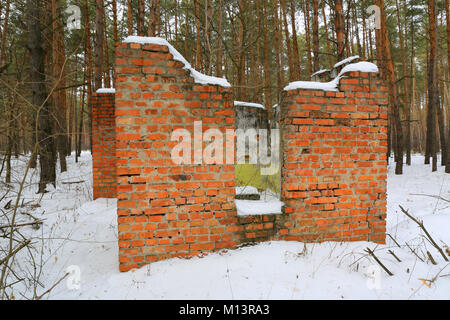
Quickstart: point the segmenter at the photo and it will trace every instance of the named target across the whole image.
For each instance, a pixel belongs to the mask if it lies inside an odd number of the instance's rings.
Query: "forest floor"
[[[29,223],[33,217],[44,220],[38,231],[30,226],[21,227],[20,233],[33,239],[33,249],[21,251],[14,260],[13,267],[18,276],[27,279],[8,288],[10,298],[21,299],[32,297],[35,287],[37,296],[58,283],[43,299],[273,299],[450,299],[450,266],[426,238],[424,232],[400,210],[399,204],[421,220],[437,244],[450,255],[450,202],[438,198],[450,199],[450,176],[445,174],[442,166],[432,174],[430,166],[425,166],[421,155],[413,155],[412,166],[404,168],[404,175],[396,177],[390,164],[388,178],[388,232],[400,246],[389,237],[386,245],[377,245],[369,242],[308,244],[277,241],[215,253],[188,260],[174,259],[159,262],[125,273],[118,272],[118,259],[116,201],[112,199],[92,200],[92,165],[90,153],[84,152],[77,164],[72,157],[68,158],[68,172],[58,175],[57,186],[43,196],[36,194],[38,177],[37,172],[32,170],[26,180],[17,223]],[[26,157],[14,159],[11,186],[0,185],[0,200],[9,187],[9,193],[0,203],[2,210],[10,200],[14,202],[26,164]],[[379,259],[395,275],[389,276],[364,250],[368,247],[373,250]],[[0,249],[7,247],[7,240],[0,237]],[[69,270],[75,270],[73,274],[58,282]],[[438,265],[432,264],[427,255],[428,250]],[[401,261],[397,261],[388,250],[392,250]],[[0,225],[5,224],[5,216],[0,217]],[[10,282],[14,282],[14,276],[10,274]],[[79,277],[80,289],[75,284]]]

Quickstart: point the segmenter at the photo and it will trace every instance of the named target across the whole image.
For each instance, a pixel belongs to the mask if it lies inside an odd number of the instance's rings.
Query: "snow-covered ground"
[[[40,272],[36,295],[41,294],[57,282],[69,270],[74,270],[72,274],[57,285],[44,299],[287,299],[450,299],[450,267],[425,238],[419,228],[401,212],[398,206],[401,205],[423,221],[432,236],[441,247],[450,245],[450,202],[419,194],[426,194],[450,199],[450,175],[446,175],[441,167],[433,174],[430,167],[423,165],[423,157],[414,155],[412,166],[404,169],[404,176],[394,176],[392,164],[389,169],[388,188],[388,232],[400,244],[401,249],[389,238],[386,246],[366,242],[307,244],[292,242],[271,242],[225,251],[187,260],[173,259],[160,262],[126,273],[118,273],[117,225],[115,211],[116,201],[111,199],[92,200],[91,155],[85,151],[77,165],[72,157],[68,158],[69,171],[58,176],[57,188],[44,195],[42,199],[36,193],[37,172],[32,171],[27,179],[23,204],[19,211],[28,213],[39,219],[45,219],[42,227],[37,231],[28,226],[21,228],[21,232],[33,238],[34,256]],[[17,181],[22,177],[26,158],[14,159],[12,191],[0,202],[2,210],[18,189]],[[30,262],[29,254],[24,250],[17,257],[14,263],[20,274],[33,278],[34,269]],[[32,282],[23,281],[13,286],[12,294],[15,299],[33,296]],[[395,276],[389,277],[363,250],[370,247]],[[428,249],[438,264],[434,266],[424,255]],[[32,221],[28,215],[20,213],[18,223]],[[405,243],[417,251],[423,262],[411,252]],[[0,184],[0,200],[7,188]],[[398,262],[387,250],[392,250],[402,262]],[[5,240],[0,238],[0,247],[5,248]],[[77,289],[76,280],[79,276],[81,288]]]

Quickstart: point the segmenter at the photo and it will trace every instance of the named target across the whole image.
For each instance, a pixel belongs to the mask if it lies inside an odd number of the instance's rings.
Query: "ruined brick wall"
[[[195,121],[203,121],[203,131],[215,127],[223,132],[227,129],[234,129],[235,115],[231,90],[218,86],[196,84],[182,63],[174,60],[167,47],[153,44],[124,43],[118,47],[116,63],[117,80],[116,85],[116,121],[118,193],[119,250],[120,270],[124,271],[154,261],[172,257],[188,257],[206,251],[236,247],[239,235],[235,233],[237,220],[234,202],[235,186],[234,165],[175,165],[171,159],[171,149],[179,142],[171,141],[171,134],[175,129],[184,128],[193,134]]]
[[[116,174],[115,139],[115,104],[114,106],[115,97],[113,93],[96,93],[92,95],[92,150],[93,172],[93,198],[115,198],[117,193]]]
[[[282,200],[286,204],[283,214],[242,217],[237,216],[234,200],[235,192],[235,164],[175,164],[171,158],[171,150],[179,141],[170,141],[173,130],[182,128],[194,134],[194,121],[202,121],[203,129],[216,128],[223,132],[236,127],[236,114],[231,89],[215,85],[198,85],[181,62],[175,61],[167,46],[150,44],[124,43],[118,46],[116,57],[116,85],[115,104],[113,94],[96,94],[93,98],[93,132],[94,190],[95,197],[118,197],[119,265],[122,272],[154,261],[175,257],[187,257],[225,248],[234,248],[244,243],[272,240],[323,241],[367,241],[383,242],[385,237],[387,158],[387,89],[374,73],[349,73],[340,81],[340,92],[328,92],[313,90],[295,90],[284,92],[280,107],[282,154]]]
[[[280,225],[283,240],[324,241],[328,240],[357,241],[363,240],[381,242],[385,240],[386,197],[387,162],[386,158],[387,146],[387,110],[388,96],[387,89],[374,73],[351,72],[340,81],[340,92],[328,92],[302,89],[285,92],[281,110],[281,119],[283,152],[282,183],[282,201],[286,203],[284,220]]]

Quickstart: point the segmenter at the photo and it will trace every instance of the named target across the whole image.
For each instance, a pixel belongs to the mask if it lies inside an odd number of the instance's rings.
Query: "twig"
[[[0,261],[0,265],[1,265],[6,261],[7,261],[18,252],[28,245],[31,241],[29,240],[27,240],[17,247],[12,251],[4,258],[1,260]]]
[[[435,198],[443,201],[450,202],[450,200],[444,198],[440,196],[433,195],[421,194],[409,194],[412,195],[419,196],[423,196]]]
[[[416,250],[414,250],[410,247],[408,243],[405,243],[406,245],[417,258],[423,262],[426,262],[414,251]]]
[[[400,205],[399,206],[400,208],[405,215],[406,215],[417,224],[419,225],[419,226],[424,232],[432,244],[439,252],[443,257],[445,261],[449,261],[447,257],[441,248],[436,243],[428,232],[423,223],[415,218],[411,215]]]
[[[38,224],[42,224],[44,222],[40,220],[36,220],[36,221],[25,223],[10,225],[2,225],[0,226],[0,230],[2,229],[9,228],[14,227],[12,228],[26,226],[31,225],[33,226]]]
[[[386,272],[389,276],[393,276],[393,273],[387,269],[387,267],[382,263],[381,262],[376,256],[372,250],[371,250],[367,247],[364,251],[366,252],[373,257],[376,261]]]
[[[36,297],[36,300],[40,300],[43,296],[49,293],[60,283],[71,273],[67,272],[64,276],[55,283],[52,287],[47,290],[42,294],[41,295]]]
[[[61,183],[65,185],[70,184],[80,184],[85,182],[85,180],[81,181],[77,181],[69,182],[63,182]]]
[[[392,250],[388,250],[388,251],[398,262],[402,262],[395,254]]]
[[[397,241],[388,233],[387,235],[391,238],[398,247],[401,248],[401,247]]]
[[[427,256],[428,254],[429,259],[433,265],[437,265],[436,261],[435,260],[429,251],[427,251]]]

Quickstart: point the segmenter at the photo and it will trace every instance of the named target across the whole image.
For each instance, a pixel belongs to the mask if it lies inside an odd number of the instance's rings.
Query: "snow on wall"
[[[280,119],[283,162],[281,177],[281,200],[287,205],[283,208],[287,220],[297,226],[286,231],[286,239],[301,241],[370,241],[383,243],[385,239],[386,211],[386,184],[387,120],[388,88],[377,75],[378,67],[366,61],[345,66],[335,80],[327,84],[303,82],[291,85],[283,96]],[[337,87],[325,93],[322,89],[333,84]],[[311,90],[294,90],[306,86]]]
[[[245,108],[249,103],[235,101],[227,80],[198,74],[191,66],[167,41],[159,38],[129,37],[126,42],[118,46],[116,64],[117,92],[112,95],[112,89],[100,90],[111,94],[98,94],[103,106],[103,100],[110,96],[109,105],[115,105],[115,116],[109,116],[115,137],[113,165],[116,179],[108,185],[117,185],[117,202],[120,271],[126,271],[154,261],[175,257],[188,257],[225,248],[234,248],[243,243],[272,240],[321,241],[357,241],[366,240],[383,243],[385,239],[386,195],[385,177],[386,161],[387,89],[376,75],[368,74],[379,71],[375,65],[365,62],[351,64],[344,67],[338,77],[329,83],[303,82],[299,84],[315,90],[287,92],[278,109],[282,126],[283,156],[281,200],[264,197],[258,202],[234,201],[236,192],[235,167],[231,165],[195,165],[170,163],[170,151],[176,142],[170,140],[170,134],[175,129],[183,128],[189,131],[195,121],[204,120],[223,130],[239,128],[237,112],[243,108],[257,114],[268,112],[262,107]],[[102,151],[103,135],[99,134],[98,150]],[[343,92],[323,92],[323,90],[337,91],[338,86]]]
[[[114,88],[101,88],[97,90],[96,93],[103,94],[115,94],[115,92],[116,92]]]
[[[354,56],[347,58],[335,64],[333,68],[335,69],[343,65],[351,62],[355,60],[361,58],[358,56]]]
[[[300,89],[307,89],[327,91],[337,92],[339,85],[341,79],[345,73],[352,72],[378,73],[379,71],[378,67],[374,64],[369,62],[357,62],[359,63],[350,64],[344,67],[336,78],[329,82],[302,81],[293,82],[284,88],[285,91]],[[342,61],[338,66],[340,66],[359,57],[355,56]]]
[[[211,76],[205,75],[195,70],[187,60],[166,40],[158,37],[147,37],[133,36],[129,36],[122,42],[127,43],[152,44],[159,45],[163,45],[169,47],[169,52],[173,55],[173,59],[177,61],[181,62],[185,65],[183,69],[189,70],[196,83],[201,84],[205,84],[218,85],[227,88],[231,87],[231,84],[224,78],[219,78]]]
[[[255,103],[246,102],[238,101],[234,101],[234,105],[237,106],[242,106],[253,107],[258,108],[265,109],[265,107],[263,105]]]

